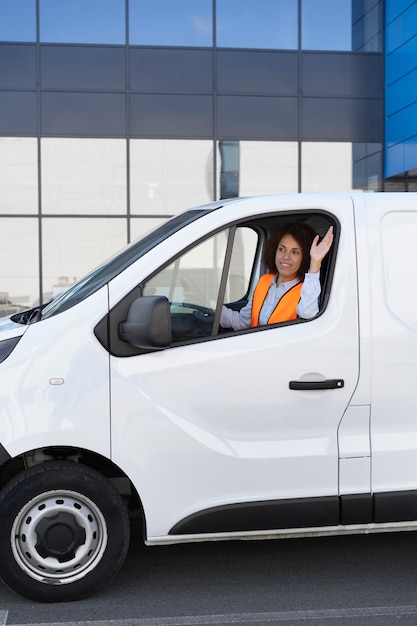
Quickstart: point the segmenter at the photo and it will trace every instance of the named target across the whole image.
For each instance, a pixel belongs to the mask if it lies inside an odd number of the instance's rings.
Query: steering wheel
[[[172,335],[174,341],[184,341],[188,339],[193,339],[199,337],[206,337],[211,335],[213,326],[214,316],[214,311],[208,307],[192,303],[182,302],[171,302],[171,317]]]

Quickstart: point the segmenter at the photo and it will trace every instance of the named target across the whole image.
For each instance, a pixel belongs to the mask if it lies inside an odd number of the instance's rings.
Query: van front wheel
[[[72,462],[56,461],[34,467],[18,475],[0,494],[0,515],[1,521],[0,546],[0,576],[11,589],[33,600],[48,602],[75,600],[95,592],[110,580],[123,564],[129,546],[129,523],[127,511],[118,493],[104,477],[90,468]]]

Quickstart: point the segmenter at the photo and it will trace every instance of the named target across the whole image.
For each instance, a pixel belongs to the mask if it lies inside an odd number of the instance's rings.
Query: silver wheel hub
[[[11,546],[17,564],[34,579],[51,584],[64,584],[71,583],[83,577],[95,568],[103,556],[107,543],[107,527],[104,517],[93,501],[79,493],[67,490],[57,490],[44,493],[29,501],[16,516],[11,535]]]

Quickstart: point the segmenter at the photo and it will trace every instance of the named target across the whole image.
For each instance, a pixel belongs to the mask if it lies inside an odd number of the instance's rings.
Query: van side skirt
[[[258,531],[301,528],[411,521],[417,521],[417,491],[412,491],[365,494],[358,494],[300,499],[290,499],[278,501],[250,502],[220,506],[197,512],[180,521],[171,528],[169,535],[184,535]]]

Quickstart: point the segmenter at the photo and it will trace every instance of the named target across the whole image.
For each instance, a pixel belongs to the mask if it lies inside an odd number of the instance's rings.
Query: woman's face
[[[295,239],[290,235],[286,234],[281,239],[278,245],[275,256],[275,263],[279,274],[279,278],[278,282],[285,282],[290,281],[298,277],[298,273],[302,262],[302,251],[301,247]]]

